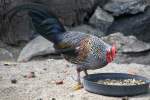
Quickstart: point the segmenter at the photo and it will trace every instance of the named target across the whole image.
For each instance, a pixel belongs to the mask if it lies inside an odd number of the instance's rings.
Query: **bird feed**
[[[142,80],[132,79],[121,79],[117,80],[111,79],[106,79],[104,80],[100,80],[96,82],[98,84],[111,85],[123,86],[121,85],[125,86],[138,85],[144,84],[146,83]]]

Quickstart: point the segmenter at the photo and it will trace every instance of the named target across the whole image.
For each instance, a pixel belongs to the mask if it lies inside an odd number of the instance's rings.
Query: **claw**
[[[83,85],[78,83],[78,85],[77,83],[74,87],[73,85],[73,90],[77,91],[78,90],[82,89],[83,87]]]

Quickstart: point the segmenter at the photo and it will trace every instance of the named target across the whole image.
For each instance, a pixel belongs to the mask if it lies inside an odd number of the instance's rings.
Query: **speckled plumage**
[[[99,38],[98,37],[83,33],[79,32],[73,32],[69,31],[71,32],[66,32],[62,35],[63,39],[60,44],[69,45],[75,48],[79,47],[78,54],[77,56],[73,56],[65,55],[64,53],[64,57],[69,61],[73,63],[78,64],[81,68],[82,69],[93,69],[100,68],[106,65],[107,64],[106,57],[106,51],[112,47],[108,44],[107,44]]]

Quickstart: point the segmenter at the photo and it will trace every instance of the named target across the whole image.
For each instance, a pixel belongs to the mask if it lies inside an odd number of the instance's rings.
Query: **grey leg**
[[[82,69],[78,68],[76,69],[77,73],[77,78],[78,84],[81,84],[80,74],[81,70]]]
[[[88,73],[86,69],[85,68],[84,72],[87,77]]]

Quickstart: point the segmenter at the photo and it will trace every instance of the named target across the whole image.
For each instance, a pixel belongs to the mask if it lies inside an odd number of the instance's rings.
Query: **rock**
[[[27,78],[35,78],[36,77],[34,72],[30,72],[27,76]]]
[[[17,63],[5,61],[4,63],[3,61],[3,65],[6,66],[16,66],[17,64]]]
[[[111,44],[114,43],[115,43],[118,49],[118,52],[116,57],[114,61],[116,63],[130,63],[145,64],[150,64],[150,43],[147,43],[137,40],[136,37],[132,36],[124,36],[123,34],[119,33],[116,33],[112,34],[108,36],[102,37],[103,40]]]
[[[53,43],[52,43],[45,39],[41,36],[39,36],[37,37],[30,42],[24,47],[19,56],[17,61],[21,62],[25,62],[28,61],[33,57],[43,55],[55,53],[55,49],[53,47]]]
[[[35,78],[36,77],[35,72],[30,72],[26,75],[23,75],[24,78],[30,78],[28,79],[32,78]]]
[[[84,32],[85,33],[94,35],[100,37],[104,35],[105,34],[98,29],[96,29],[88,25],[84,24],[82,25],[80,25],[69,29],[67,30],[73,31],[77,31]]]
[[[37,100],[44,100],[42,98],[38,98]]]
[[[32,36],[31,31],[31,27],[29,25],[29,17],[26,12],[20,12],[15,16],[14,16],[11,23],[9,23],[4,20],[0,21],[0,31],[2,32],[0,38],[2,40],[6,43],[13,45],[19,45],[19,43],[25,41],[29,41]],[[1,18],[1,14],[5,12],[3,11],[7,11],[7,10],[12,8],[17,5],[20,5],[26,2],[23,0],[8,0],[4,2],[1,2],[0,7],[0,16]]]
[[[110,12],[115,16],[118,16],[124,14],[136,14],[140,12],[144,12],[145,9],[147,5],[146,2],[146,0],[110,0],[104,7],[104,9]]]
[[[97,5],[101,7],[102,7],[111,0],[95,0],[97,1]]]
[[[14,58],[12,53],[7,50],[3,48],[0,48],[0,61],[13,61],[13,57]]]
[[[146,65],[150,65],[150,58],[149,60],[150,56],[150,51],[146,51],[148,52],[136,53],[118,53],[117,56],[114,61],[116,63],[129,63],[127,64],[131,63],[134,63]]]
[[[56,100],[56,98],[52,98],[51,100]]]
[[[107,28],[112,24],[114,20],[113,16],[106,12],[102,9],[99,7],[97,7],[97,8],[92,16],[89,21],[90,24],[95,27],[100,29],[102,32],[106,32]]]
[[[56,14],[56,16],[58,16],[61,20],[64,25],[68,26],[77,25],[83,23],[86,18],[88,18],[90,13],[92,13],[93,9],[94,11],[95,5],[97,2],[97,0],[40,0],[43,3],[47,5],[48,5],[49,9],[50,10]],[[39,0],[32,0],[32,1],[37,2],[39,2]]]
[[[133,16],[127,16],[121,17],[117,19],[116,17],[116,19],[112,25],[108,28],[107,34],[118,32],[120,32],[124,34],[125,35],[133,35],[137,37],[138,39],[148,42],[150,42],[150,27],[149,29],[150,21],[150,7],[148,7],[146,11],[143,13],[138,14]]]
[[[132,53],[130,52],[135,53],[142,52],[150,50],[150,44],[148,43],[143,42],[138,40],[136,37],[132,36],[125,36],[121,33],[117,32],[119,33],[115,33],[108,36],[102,38],[103,40],[110,43],[111,44],[115,43],[117,47],[121,52],[126,53]]]
[[[18,83],[17,82],[17,80],[15,79],[11,79],[11,83],[14,84]]]
[[[2,6],[1,8],[0,6],[0,10],[2,13],[0,13],[0,15],[2,15],[3,12],[8,10],[9,9],[14,7],[14,6],[23,4],[28,2],[38,2],[38,3],[47,5],[50,11],[54,12],[56,15],[61,21],[64,25],[71,26],[77,25],[83,23],[84,23],[84,21],[89,19],[90,14],[92,13],[95,8],[95,6],[97,2],[97,0],[7,0],[10,2],[8,2],[4,5],[3,3],[5,2],[1,2],[2,4]],[[1,39],[7,43],[15,45],[20,45],[18,44],[25,41],[26,42],[27,42],[31,40],[33,33],[33,29],[30,24],[29,26],[30,20],[30,19],[26,12],[19,12],[13,19],[12,23],[7,23],[5,26],[5,32],[0,36]],[[1,26],[3,26],[5,25],[0,24],[0,32],[1,30],[1,33],[4,28],[1,28]],[[8,25],[12,26],[8,28]],[[4,9],[1,9],[2,7]],[[1,16],[0,17],[1,19]],[[1,20],[0,22],[1,23]],[[0,5],[1,6],[1,4]]]
[[[146,0],[146,2],[149,6],[150,4],[150,0]]]
[[[59,80],[54,83],[57,85],[62,85],[64,83],[63,80]]]
[[[17,80],[15,76],[13,74],[10,79],[12,84],[16,84],[17,82]]]
[[[130,97],[126,96],[121,99],[123,100],[129,100],[129,98]]]

